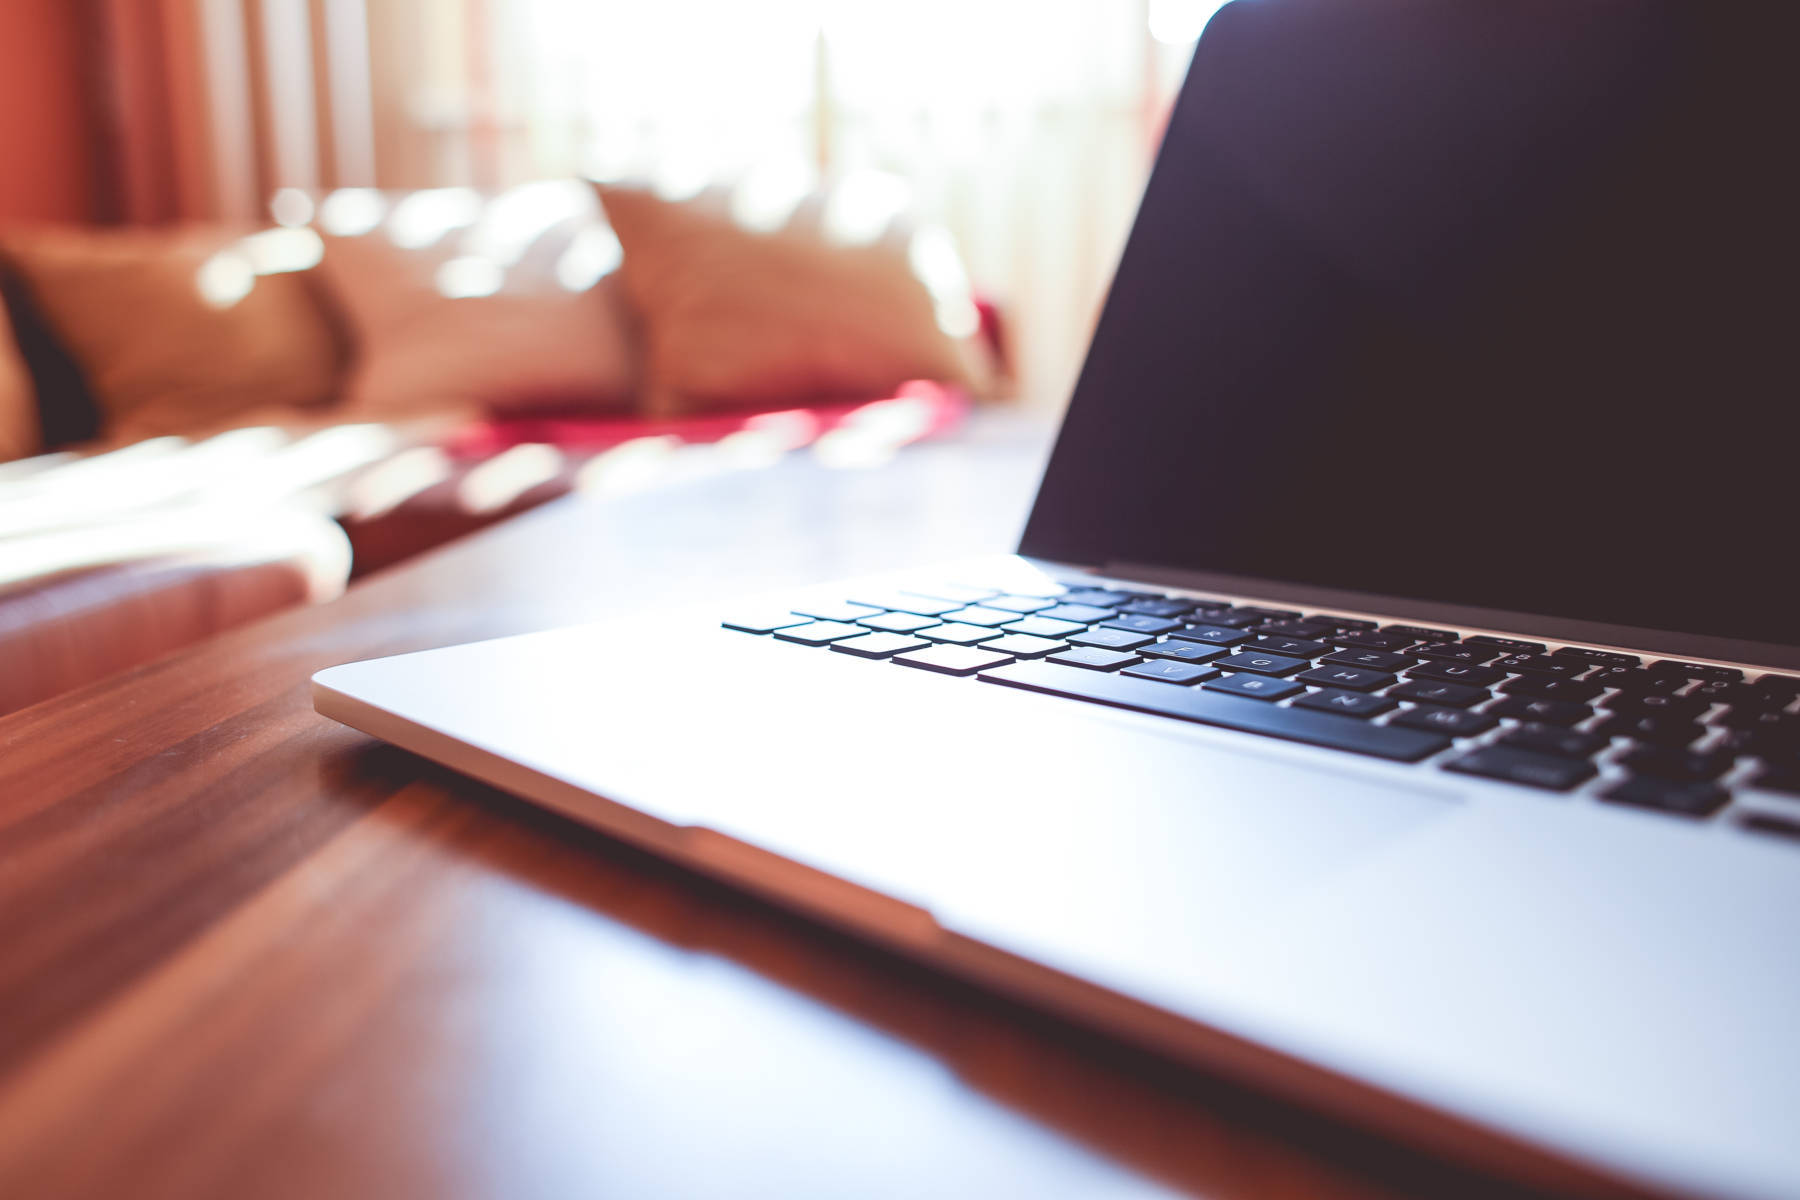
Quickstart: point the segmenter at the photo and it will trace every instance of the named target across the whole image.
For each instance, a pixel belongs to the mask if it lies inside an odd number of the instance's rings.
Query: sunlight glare
[[[569,292],[580,293],[589,290],[603,278],[619,267],[623,259],[622,246],[612,229],[603,225],[593,225],[579,231],[556,263],[555,270],[558,283]]]
[[[471,188],[450,187],[420,190],[409,194],[396,204],[387,224],[389,239],[402,249],[420,249],[434,245],[450,232],[473,224],[480,218],[483,206],[480,196]]]
[[[743,428],[776,438],[787,449],[795,449],[806,445],[818,437],[821,429],[821,421],[817,414],[806,408],[756,414],[745,420]]]
[[[513,187],[490,201],[476,224],[462,240],[461,249],[468,254],[489,259],[509,267],[516,264],[543,234],[557,224],[592,210],[591,192],[577,180],[542,180]]]
[[[410,448],[374,465],[352,482],[347,491],[347,506],[357,519],[369,520],[391,511],[406,501],[449,479],[452,473],[452,462],[444,451],[436,446],[419,446]]]
[[[740,227],[754,232],[771,233],[783,227],[803,200],[817,185],[816,171],[805,160],[784,156],[761,164],[749,172],[733,191],[730,202],[732,220]]]
[[[492,295],[500,291],[506,274],[500,264],[488,259],[474,256],[459,256],[443,263],[436,271],[434,281],[439,294],[449,299],[479,298]]]
[[[217,252],[203,263],[196,273],[196,285],[200,297],[205,304],[214,309],[223,310],[233,307],[249,295],[254,288],[257,273],[250,259],[234,247]]]
[[[1212,18],[1229,0],[1150,0],[1148,21],[1150,33],[1157,41],[1167,45],[1183,45],[1197,40]]]
[[[285,187],[277,190],[270,199],[270,215],[278,225],[290,228],[304,227],[313,221],[315,213],[315,207],[312,197],[306,192],[297,188]]]
[[[238,248],[248,260],[257,276],[302,271],[317,265],[323,257],[324,245],[318,233],[306,228],[278,228],[247,236],[238,243]]]
[[[861,245],[877,241],[905,209],[910,201],[910,190],[904,180],[890,173],[872,170],[852,172],[833,188],[826,201],[823,217],[823,232],[828,241],[841,245]]]
[[[647,490],[663,480],[671,473],[677,452],[683,443],[674,434],[630,439],[597,455],[581,468],[576,478],[576,489],[586,493],[616,495]]]
[[[327,234],[340,237],[364,236],[379,226],[385,213],[385,200],[378,191],[367,188],[344,188],[332,192],[322,203],[319,210],[319,225]]]
[[[562,471],[564,459],[560,449],[545,443],[522,443],[506,450],[471,469],[457,486],[457,497],[466,512],[488,513],[500,510],[532,489],[554,480]]]

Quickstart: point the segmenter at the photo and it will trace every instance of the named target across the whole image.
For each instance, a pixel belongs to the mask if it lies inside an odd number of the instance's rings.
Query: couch
[[[847,237],[830,188],[799,197],[778,217],[747,211],[725,187],[676,202],[643,187],[603,188],[557,180],[486,197],[469,191],[283,193],[268,228],[0,230],[0,714],[88,683],[292,604],[325,600],[357,578],[573,490],[630,490],[705,470],[740,469],[810,443],[823,455],[862,463],[954,424],[971,395],[993,394],[1003,373],[995,313],[970,295],[953,249],[896,213]]]

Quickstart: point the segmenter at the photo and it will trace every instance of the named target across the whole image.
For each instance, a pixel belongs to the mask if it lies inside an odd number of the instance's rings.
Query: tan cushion
[[[39,422],[32,380],[19,354],[5,306],[0,303],[0,462],[30,456],[40,448]]]
[[[0,541],[0,545],[0,716],[145,662],[272,612],[310,600],[327,600],[340,593],[348,576],[349,556],[345,535],[329,517],[303,509],[259,508],[236,512],[224,507],[217,511],[172,509],[138,520]],[[11,578],[22,564],[39,564],[45,570],[39,578]]]
[[[802,205],[786,223],[767,233],[746,228],[733,221],[729,195],[714,190],[688,201],[670,202],[643,188],[597,185],[601,201],[624,249],[623,281],[642,328],[645,409],[663,418],[705,408],[761,405],[883,395],[911,378],[967,385],[976,382],[968,348],[939,327],[939,304],[909,266],[907,234],[896,227],[855,245],[829,240],[816,216],[821,205]]]
[[[595,241],[616,260],[617,250],[590,196],[576,188],[575,196],[587,209],[539,231],[526,230],[527,245],[507,247],[506,208],[495,219],[503,228],[491,231],[477,216],[471,224],[434,238],[428,245],[403,247],[402,195],[386,197],[389,220],[359,236],[327,236],[322,272],[353,341],[353,361],[344,389],[345,413],[368,419],[475,408],[500,411],[530,407],[607,410],[628,407],[635,389],[625,310],[615,277],[598,277],[568,256],[593,263]]]
[[[340,354],[336,339],[302,272],[255,274],[238,232],[214,227],[141,230],[51,230],[13,236],[4,247],[42,317],[82,369],[108,438],[130,438],[216,426],[247,410],[322,405],[334,394]]]

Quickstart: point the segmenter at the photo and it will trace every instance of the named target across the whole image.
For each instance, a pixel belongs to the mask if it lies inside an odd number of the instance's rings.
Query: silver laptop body
[[[1674,4],[1474,6],[1423,0],[1263,0],[1226,7],[1202,40],[1019,553],[339,667],[314,679],[319,712],[911,957],[1158,1051],[1547,1188],[1598,1194],[1800,1197],[1800,811],[1783,748],[1799,703],[1800,623],[1792,614],[1792,374],[1775,381],[1757,313],[1785,269],[1754,191],[1771,114],[1753,107],[1758,46],[1794,43]]]

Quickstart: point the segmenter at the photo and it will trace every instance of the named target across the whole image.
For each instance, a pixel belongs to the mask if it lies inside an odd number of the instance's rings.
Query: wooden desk
[[[344,661],[539,628],[727,590],[778,586],[1008,546],[1027,505],[1042,439],[989,432],[962,444],[916,448],[883,472],[828,472],[804,460],[629,499],[563,501],[363,585],[336,604],[287,614],[0,723],[0,1197],[1108,1196],[1343,1197],[1471,1195],[1501,1190],[1220,1083],[1186,1074],[891,959],[681,872],[314,715],[305,684],[313,670]]]

